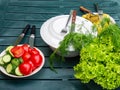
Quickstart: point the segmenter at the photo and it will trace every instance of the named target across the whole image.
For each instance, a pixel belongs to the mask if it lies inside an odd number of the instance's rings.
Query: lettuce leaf
[[[81,49],[80,56],[80,62],[75,66],[74,67],[75,75],[74,73],[75,78],[79,79],[84,83],[88,83],[92,80],[99,85],[100,85],[105,89],[115,89],[119,87],[120,85],[120,30],[119,26],[115,25],[109,25],[109,27],[105,28],[98,37],[94,38],[92,42],[88,45],[87,45]],[[115,34],[116,33],[118,34]]]

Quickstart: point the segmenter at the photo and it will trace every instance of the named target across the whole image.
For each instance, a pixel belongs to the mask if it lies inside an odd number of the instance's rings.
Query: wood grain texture
[[[66,58],[64,62],[56,62],[55,61],[54,66],[58,73],[57,74],[50,70],[49,59],[49,57],[53,51],[50,48],[42,39],[40,35],[40,30],[41,26],[44,22],[50,18],[55,16],[60,15],[68,14],[71,9],[76,9],[78,16],[80,16],[84,14],[79,10],[79,6],[84,6],[94,12],[95,12],[94,3],[99,3],[99,7],[104,10],[105,13],[107,13],[114,18],[116,22],[120,25],[120,4],[119,0],[0,0],[0,52],[2,52],[7,46],[12,45],[17,38],[18,36],[21,32],[23,28],[26,24],[36,25],[37,30],[36,28],[35,46],[41,50],[45,55],[45,64],[42,70],[40,71],[36,74],[30,77],[22,79],[14,79],[4,75],[5,74],[0,73],[0,90],[28,90],[26,89],[33,90],[82,90],[101,90],[103,89],[99,86],[91,82],[90,84],[84,84],[74,78],[74,73],[73,68],[79,61],[80,56],[78,56],[74,58]],[[30,32],[26,33],[26,37],[22,40],[21,44],[26,43],[28,43],[29,36]],[[120,90],[119,88],[116,90]]]

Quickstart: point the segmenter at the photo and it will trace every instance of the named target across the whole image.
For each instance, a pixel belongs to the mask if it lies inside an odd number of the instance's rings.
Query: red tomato
[[[31,64],[28,63],[28,62],[24,62],[20,64],[19,67],[20,71],[23,75],[27,75],[31,73],[32,72],[32,68]]]
[[[29,45],[28,44],[23,44],[22,47],[26,53],[27,51],[28,53]]]
[[[31,60],[28,60],[28,63],[31,64],[32,68],[32,71],[35,70],[36,67],[34,65]]]
[[[29,46],[29,51],[32,55],[39,54],[39,51],[35,48],[30,48]]]
[[[26,52],[22,55],[23,62],[24,61],[28,61],[30,59],[31,55],[30,53]]]
[[[32,55],[32,57],[30,59],[34,65],[36,67],[40,66],[42,62],[42,56],[39,54],[34,54],[36,55]]]
[[[15,46],[11,49],[11,53],[12,53],[14,57],[18,58],[22,56],[24,53],[24,49],[20,46]]]

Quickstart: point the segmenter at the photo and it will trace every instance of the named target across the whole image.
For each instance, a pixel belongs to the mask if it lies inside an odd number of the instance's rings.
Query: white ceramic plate
[[[45,22],[43,24],[40,29],[40,34],[43,40],[50,46],[56,48],[60,47],[59,46],[60,41],[62,41],[65,35],[66,34],[61,34],[61,31],[64,27],[66,23],[68,16],[69,15],[62,15],[54,17],[53,17],[49,19]],[[92,28],[93,24],[89,21],[79,16],[76,17],[76,21],[75,23],[76,25],[75,32],[86,34],[90,33],[96,36],[97,34],[96,32],[92,32]],[[70,28],[71,23],[69,23],[68,27]],[[83,25],[82,27],[80,26]],[[81,27],[81,31],[80,29]],[[69,31],[68,32],[69,34]]]
[[[39,67],[36,68],[33,72],[28,75],[22,76],[13,75],[6,72],[5,67],[4,69],[1,65],[0,68],[1,72],[10,77],[17,78],[21,78],[28,77],[33,75],[39,71],[40,71],[44,64],[45,63],[45,59],[44,55],[40,50],[36,48],[38,50],[42,57],[43,58],[42,63]],[[0,57],[6,54],[6,53],[5,49],[0,55]]]

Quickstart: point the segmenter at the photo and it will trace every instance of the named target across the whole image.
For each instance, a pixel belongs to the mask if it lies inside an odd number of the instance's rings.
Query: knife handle
[[[30,29],[30,25],[28,23],[23,30],[22,33],[26,34],[26,32]]]
[[[71,27],[70,32],[74,32],[75,28],[76,15],[77,11],[76,13],[76,10],[73,10],[72,17]]]
[[[94,4],[95,10],[97,13],[99,10],[98,3],[96,3]]]
[[[76,12],[77,14],[76,10],[73,10],[72,17],[72,24],[74,24],[76,20]]]
[[[31,34],[35,34],[35,32],[36,26],[34,24],[31,29]]]
[[[91,11],[86,8],[82,6],[80,6],[80,10],[87,13],[91,13]]]

